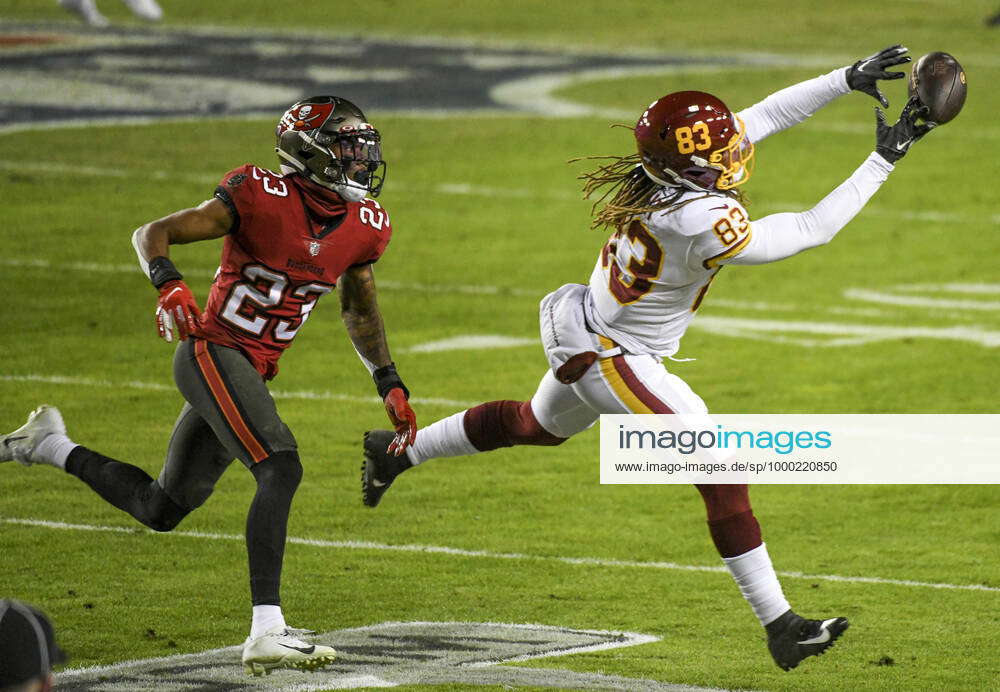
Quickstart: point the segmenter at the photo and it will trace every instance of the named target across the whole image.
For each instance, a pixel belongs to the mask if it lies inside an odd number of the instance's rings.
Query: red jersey
[[[343,203],[343,215],[323,218],[309,212],[317,206],[300,187],[300,181],[248,164],[227,173],[214,195],[228,206],[235,222],[224,240],[220,266],[213,282],[201,323],[202,337],[215,343],[240,349],[265,379],[272,379],[278,371],[277,360],[299,332],[319,298],[333,290],[340,275],[348,268],[377,261],[392,236],[388,213],[374,200]]]

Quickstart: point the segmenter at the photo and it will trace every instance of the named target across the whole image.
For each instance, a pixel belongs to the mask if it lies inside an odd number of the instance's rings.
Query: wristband
[[[373,377],[379,396],[383,399],[390,390],[397,387],[402,389],[406,398],[409,399],[409,391],[403,383],[396,370],[394,363],[390,363],[389,365],[378,368],[373,372]]]
[[[181,280],[183,277],[173,264],[169,258],[162,256],[158,256],[149,260],[149,276],[153,285],[158,289],[168,282],[175,280]]]

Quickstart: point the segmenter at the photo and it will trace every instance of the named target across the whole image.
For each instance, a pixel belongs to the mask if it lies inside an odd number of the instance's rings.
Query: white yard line
[[[544,289],[528,289],[490,285],[429,284],[418,282],[406,282],[378,279],[377,284],[380,289],[400,290],[414,292],[480,295],[494,295],[528,297],[539,299],[544,295]],[[96,273],[121,273],[142,276],[138,263],[120,264],[85,262],[53,262],[41,259],[24,259],[5,257],[0,257],[0,266],[46,270],[91,272]],[[184,275],[202,278],[212,278],[216,270],[185,268]]]
[[[670,562],[652,562],[586,557],[574,557],[497,552],[418,544],[387,544],[365,541],[336,541],[295,537],[288,537],[287,542],[319,548],[416,553],[501,560],[548,562],[589,567],[631,568],[699,572],[728,573],[724,566],[688,565]],[[131,528],[90,524],[75,524],[39,519],[12,517],[0,517],[0,523],[58,530],[121,533],[154,537],[167,536],[205,540],[245,541],[243,534],[228,534],[193,531],[175,531],[163,534],[140,527]],[[956,584],[876,577],[812,574],[790,571],[779,571],[778,575],[787,578],[848,583],[862,583],[936,589],[991,592],[1000,593],[1000,588],[976,584]]]
[[[170,180],[208,186],[219,183],[221,175],[153,170],[103,167],[47,162],[37,162],[13,160],[0,160],[0,170],[15,171],[48,175],[74,175],[100,177]],[[536,189],[505,186],[487,186],[464,183],[444,182],[421,187],[418,192],[458,196],[491,197],[506,199],[543,199],[567,201],[582,200],[582,194],[575,191],[541,191]],[[869,205],[862,210],[861,215],[921,222],[966,224],[986,222],[995,225],[1000,224],[1000,214],[984,216],[933,210],[905,210],[883,209],[875,205]],[[818,199],[811,203],[791,202],[774,202],[768,205],[772,209],[786,211],[802,211],[812,207]],[[393,183],[394,188],[403,192],[417,192],[417,188]]]
[[[460,351],[524,347],[525,346],[537,346],[540,340],[536,337],[526,338],[501,335],[479,334],[467,334],[419,344],[400,350],[404,353],[430,353],[460,350]]]
[[[161,383],[137,381],[116,381],[94,378],[73,376],[30,374],[17,375],[11,374],[0,374],[0,382],[30,382],[47,384],[115,389],[133,389],[155,391],[177,391],[175,386]],[[362,396],[326,391],[296,390],[291,391],[276,389],[272,389],[271,394],[276,399],[321,400],[382,405],[382,400],[376,396]],[[443,398],[414,396],[409,400],[414,403],[424,405],[434,405],[459,409],[465,409],[480,403]]]
[[[789,321],[702,315],[690,327],[721,335],[748,338],[752,335],[791,334],[797,333],[838,337],[826,340],[783,338],[785,342],[808,346],[856,345],[880,341],[912,338],[917,339],[935,339],[964,341],[990,348],[1000,347],[1000,331],[988,329],[979,325],[967,326],[946,326],[940,327],[920,326],[869,325],[799,321]]]
[[[768,313],[804,311],[867,317],[898,317],[898,312],[869,307],[832,306],[822,307],[811,305],[806,306],[789,303],[711,298],[709,307]],[[540,300],[547,290],[543,288],[525,288],[491,285],[435,284],[377,279],[377,286],[382,289],[429,293],[479,295],[497,295],[524,297]],[[46,270],[91,272],[96,273],[119,273],[140,275],[138,263],[120,264],[87,262],[52,262],[48,260],[10,257],[0,257],[0,266]],[[214,270],[186,268],[184,274],[192,277],[207,278],[214,276]],[[993,284],[989,290],[996,292]],[[986,293],[986,288],[979,292]]]
[[[889,318],[894,324],[856,324],[799,320],[780,320],[720,315],[714,311],[701,315],[692,323],[691,328],[733,337],[791,344],[809,348],[862,345],[873,342],[908,338],[958,340],[989,347],[1000,347],[1000,332],[978,321],[966,325],[956,324],[955,311],[997,312],[999,301],[951,300],[942,298],[892,294],[861,289],[846,288],[843,293],[846,299],[874,301],[906,307],[921,307],[924,315],[932,309],[947,314],[949,325],[931,325],[899,324],[899,313],[871,307],[831,306],[810,308],[813,315],[823,314]],[[490,295],[515,296],[538,300],[545,290],[487,285],[449,285],[381,280],[377,282],[382,289],[441,294]],[[400,351],[418,353],[473,348],[519,347],[534,344],[535,337],[494,335],[488,336],[460,335],[446,340],[413,345]],[[55,263],[42,259],[0,258],[0,266],[46,270],[139,274],[138,264],[107,264],[88,262]],[[769,316],[779,312],[792,312],[807,309],[794,304],[718,299],[711,302],[711,307],[744,312],[763,312]],[[918,287],[925,290],[944,288],[969,295],[988,295],[999,290],[995,284],[944,284]],[[185,273],[192,277],[209,278],[215,273],[211,270],[186,269]],[[342,395],[320,393],[315,396],[304,395],[290,398],[335,398]],[[439,398],[422,403],[463,403]]]

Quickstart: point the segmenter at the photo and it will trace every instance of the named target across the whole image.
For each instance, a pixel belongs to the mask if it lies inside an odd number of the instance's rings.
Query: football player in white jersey
[[[707,413],[703,400],[680,378],[664,368],[663,359],[673,355],[715,275],[727,264],[761,264],[776,261],[830,241],[864,206],[908,149],[932,127],[917,121],[926,114],[918,102],[910,101],[890,128],[876,106],[876,146],[854,173],[810,210],[751,219],[736,188],[751,176],[755,145],[771,135],[801,122],[832,100],[858,89],[888,105],[876,82],[904,76],[885,69],[909,61],[905,48],[895,45],[858,62],[776,92],[751,107],[733,114],[721,100],[704,92],[686,91],[669,94],[649,105],[634,127],[637,153],[613,159],[585,176],[587,195],[604,189],[593,225],[613,231],[598,258],[588,285],[570,284],[545,297],[541,305],[541,336],[550,364],[530,402],[492,401],[453,415],[423,429],[416,443],[402,453],[392,445],[393,431],[372,431],[365,435],[363,502],[374,507],[399,473],[431,458],[466,455],[519,444],[554,445],[593,425],[602,413]],[[751,509],[747,485],[697,485],[706,505],[709,531],[724,562],[768,635],[769,649],[776,663],[786,671],[829,647],[849,625],[845,618],[811,620],[795,615],[784,596]]]

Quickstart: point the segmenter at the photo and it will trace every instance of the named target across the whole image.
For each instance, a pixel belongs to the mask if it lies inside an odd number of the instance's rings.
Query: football
[[[921,103],[930,109],[926,120],[939,124],[947,123],[956,117],[963,107],[967,94],[966,76],[961,66],[953,56],[944,52],[933,52],[920,57],[913,65],[909,81],[909,96],[916,94]]]

